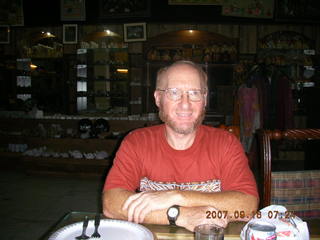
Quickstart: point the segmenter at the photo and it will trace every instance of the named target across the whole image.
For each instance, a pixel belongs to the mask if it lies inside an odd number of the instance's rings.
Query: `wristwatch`
[[[176,221],[179,215],[180,211],[180,207],[178,205],[174,205],[169,208],[168,207],[167,213],[167,217],[170,224],[171,225],[176,225]]]

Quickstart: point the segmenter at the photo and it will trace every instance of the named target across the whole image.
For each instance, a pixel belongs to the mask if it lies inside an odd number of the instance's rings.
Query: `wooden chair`
[[[258,139],[260,147],[260,179],[258,179],[258,184],[260,192],[260,208],[273,204],[286,206],[289,211],[293,211],[298,216],[304,219],[320,218],[320,170],[314,170],[276,171],[272,171],[272,160],[274,156],[272,146],[274,148],[278,148],[281,141],[285,141],[289,143],[300,141],[308,141],[318,139],[320,139],[320,129],[294,129],[285,131],[273,130],[275,131],[265,130],[258,131]],[[275,141],[273,145],[271,141]],[[320,162],[320,155],[318,160]]]

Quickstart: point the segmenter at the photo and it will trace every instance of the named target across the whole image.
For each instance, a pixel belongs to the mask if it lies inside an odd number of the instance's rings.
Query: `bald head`
[[[201,87],[202,90],[207,89],[207,74],[203,71],[202,67],[190,61],[186,61],[182,60],[183,61],[178,61],[166,67],[160,69],[157,74],[156,89],[164,89],[167,87],[168,83],[168,74],[169,72],[174,70],[183,69],[184,67],[194,69],[198,73],[200,81]]]

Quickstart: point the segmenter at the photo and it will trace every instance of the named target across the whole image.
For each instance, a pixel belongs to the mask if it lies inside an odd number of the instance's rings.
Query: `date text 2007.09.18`
[[[275,211],[268,211],[266,215],[265,216],[265,212],[262,216],[262,211],[253,212],[249,214],[244,211],[240,210],[239,211],[237,210],[232,213],[227,211],[222,211],[218,210],[220,211],[206,211],[206,218],[208,219],[212,219],[219,218],[217,219],[227,218],[232,219],[243,220],[252,218],[256,218],[258,219],[262,218],[263,215],[264,216],[271,219],[282,218],[290,218],[295,216],[293,212],[289,211],[283,212]]]

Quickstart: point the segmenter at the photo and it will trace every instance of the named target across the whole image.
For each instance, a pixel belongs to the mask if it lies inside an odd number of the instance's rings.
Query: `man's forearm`
[[[104,192],[103,195],[102,199],[103,205],[103,212],[105,216],[111,218],[127,220],[128,218],[128,211],[122,209],[124,203],[130,196],[136,194],[133,192],[131,192],[127,190],[121,189],[112,189]],[[149,213],[144,220],[144,223],[157,224],[168,224],[167,216],[166,214],[166,210],[156,210]]]
[[[192,191],[164,191],[162,192],[157,192],[144,194],[144,199],[139,202],[144,204],[149,201],[149,206],[154,203],[154,205],[143,218],[143,220],[136,219],[131,219],[131,221],[159,224],[167,224],[168,222],[166,214],[168,207],[175,204],[188,208],[194,208],[206,206],[213,207],[215,210],[224,212],[216,212],[208,213],[209,209],[200,213],[203,218],[232,216],[229,221],[247,220],[246,216],[249,216],[257,210],[258,200],[253,196],[242,193],[241,192],[231,191],[212,193],[207,193]],[[128,220],[128,211],[123,209],[124,204],[130,196],[137,195],[133,192],[122,189],[113,189],[105,192],[103,196],[103,206],[104,214],[108,217]],[[137,207],[131,207],[130,219],[132,217],[141,216]],[[163,199],[159,198],[161,200],[157,203],[151,198],[149,196],[154,194],[161,195]],[[165,202],[168,206],[163,207],[159,206]],[[144,205],[141,209],[145,209]],[[160,209],[155,209],[157,207]],[[219,216],[215,215],[220,214]]]
[[[210,206],[192,207],[185,207],[181,206],[180,209],[180,215],[177,220],[176,224],[189,230],[194,232],[194,227],[201,224],[209,223],[213,223],[220,226],[225,227],[228,221],[227,219],[219,218],[206,218],[206,211],[214,211],[218,210]],[[113,189],[103,192],[103,212],[105,216],[112,218],[119,219],[128,220],[128,211],[123,209],[124,204],[130,196],[137,194],[123,189]],[[167,207],[162,208],[164,209],[154,210],[147,213],[143,220],[138,223],[161,224],[168,224],[167,213]],[[182,202],[178,201],[174,204],[179,204]]]
[[[117,188],[115,189],[107,190],[103,192],[102,198],[103,212],[106,217],[126,220],[127,218],[127,211],[122,210],[123,203],[127,200],[129,196],[133,195],[136,193],[123,189]]]
[[[114,189],[103,192],[103,211],[104,215],[110,218],[128,220],[128,211],[123,210],[123,206],[127,199],[136,193],[121,189]],[[217,209],[210,207],[202,207],[181,207],[180,210],[181,212],[176,223],[179,226],[184,227],[192,231],[196,225],[207,223],[214,223],[221,226],[225,226],[226,222],[224,219],[212,219],[206,218],[206,211],[213,211]],[[143,220],[143,223],[156,224],[169,224],[167,217],[167,207],[159,210],[154,210],[148,213]],[[178,205],[181,201],[176,202]]]
[[[258,199],[254,196],[246,194],[236,191],[227,191],[221,192],[207,193],[191,191],[181,191],[182,199],[181,203],[179,205],[190,207],[203,206],[212,206],[217,209],[224,211],[223,215],[227,214],[233,216],[238,214],[242,214],[240,215],[238,220],[242,220],[243,215],[248,216],[253,214],[257,210],[258,204]],[[236,220],[236,218],[232,218],[231,221]]]

